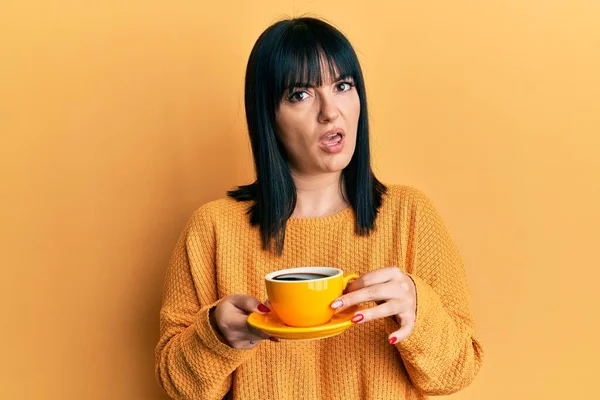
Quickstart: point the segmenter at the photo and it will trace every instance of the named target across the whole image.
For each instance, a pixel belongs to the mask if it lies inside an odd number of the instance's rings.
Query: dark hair
[[[352,77],[360,100],[360,114],[358,124],[355,151],[341,178],[345,183],[348,200],[355,213],[355,230],[358,235],[367,236],[374,228],[377,215],[386,187],[375,177],[370,164],[369,134],[367,105],[364,80],[357,56],[349,41],[339,30],[319,19],[304,17],[279,21],[265,30],[254,45],[247,64],[245,83],[245,104],[246,116],[255,165],[256,181],[228,192],[229,196],[239,201],[255,201],[248,211],[251,224],[260,226],[263,250],[269,250],[274,239],[276,252],[279,256],[283,251],[286,224],[295,209],[296,201],[296,190],[287,161],[286,151],[275,135],[275,116],[285,91],[301,83],[309,83],[314,86],[322,86],[321,59],[326,58],[332,77]]]

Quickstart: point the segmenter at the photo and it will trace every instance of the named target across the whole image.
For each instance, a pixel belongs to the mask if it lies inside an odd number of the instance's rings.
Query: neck
[[[296,174],[292,171],[292,176],[296,189],[297,197],[296,206],[292,216],[301,218],[310,217],[322,217],[332,215],[338,213],[349,206],[345,199],[345,189],[343,185],[340,181],[341,177],[341,173],[339,172],[309,176]]]

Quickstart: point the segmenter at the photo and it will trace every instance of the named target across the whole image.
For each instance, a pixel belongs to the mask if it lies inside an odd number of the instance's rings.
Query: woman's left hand
[[[352,322],[361,323],[380,318],[395,316],[401,328],[388,336],[390,344],[394,344],[406,338],[412,333],[416,317],[416,289],[413,280],[396,267],[388,267],[364,274],[348,286],[345,293],[332,303],[332,308],[336,309],[338,312],[349,307],[365,302],[372,301],[377,302],[377,306],[359,311],[354,315]]]

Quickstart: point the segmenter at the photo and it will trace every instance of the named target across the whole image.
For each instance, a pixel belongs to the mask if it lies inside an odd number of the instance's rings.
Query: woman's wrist
[[[209,321],[212,329],[219,340],[220,341],[225,344],[229,345],[223,334],[220,329],[216,320],[215,311],[217,306],[215,306],[209,309]]]

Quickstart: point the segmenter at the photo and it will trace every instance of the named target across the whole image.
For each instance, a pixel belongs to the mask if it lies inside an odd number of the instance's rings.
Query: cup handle
[[[359,278],[359,275],[355,273],[351,273],[347,274],[342,277],[343,281],[344,291],[345,289],[351,280],[355,280]]]

